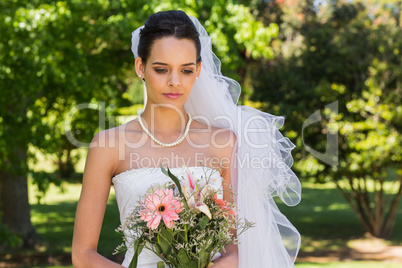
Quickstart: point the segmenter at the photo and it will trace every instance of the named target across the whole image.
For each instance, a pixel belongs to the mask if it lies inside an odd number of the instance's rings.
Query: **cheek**
[[[184,87],[186,87],[186,89],[191,90],[196,80],[195,81],[195,77],[186,76],[181,80]]]
[[[164,85],[165,83],[163,78],[158,75],[153,74],[148,76],[148,81],[152,87],[156,90],[161,89]]]

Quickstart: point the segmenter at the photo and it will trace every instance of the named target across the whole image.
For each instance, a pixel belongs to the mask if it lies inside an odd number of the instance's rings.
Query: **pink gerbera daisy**
[[[173,197],[173,189],[157,189],[154,193],[148,194],[145,198],[145,200],[142,204],[145,208],[139,212],[141,217],[140,219],[147,222],[147,226],[153,230],[157,228],[162,218],[166,226],[171,229],[173,227],[174,221],[179,219],[178,213],[182,211],[183,207],[181,202],[179,198]]]

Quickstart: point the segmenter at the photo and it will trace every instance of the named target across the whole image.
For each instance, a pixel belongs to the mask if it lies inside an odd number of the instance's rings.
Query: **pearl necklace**
[[[175,146],[179,144],[184,140],[187,135],[189,131],[191,122],[192,122],[192,118],[190,114],[188,112],[187,114],[189,118],[188,122],[186,126],[185,131],[182,137],[174,142],[172,143],[164,143],[156,139],[148,130],[143,124],[141,117],[141,114],[138,115],[138,120],[141,127],[146,134],[156,143],[164,147],[171,147]]]

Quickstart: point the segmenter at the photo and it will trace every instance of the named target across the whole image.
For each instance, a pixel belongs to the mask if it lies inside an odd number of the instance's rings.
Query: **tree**
[[[323,9],[312,12],[312,7],[298,17],[298,23],[290,22],[286,15],[289,5],[281,8],[285,15],[281,16],[280,30],[292,32],[291,38],[284,37],[274,47],[278,53],[274,59],[266,62],[256,74],[254,79],[255,99],[266,100],[266,110],[287,115],[286,131],[288,136],[294,139],[299,148],[296,153],[297,162],[296,167],[301,175],[315,178],[318,182],[333,181],[356,213],[365,230],[377,237],[389,237],[395,224],[397,207],[402,194],[401,135],[401,117],[402,63],[400,55],[402,48],[402,39],[396,18],[388,16],[388,20],[375,19],[380,16],[371,16],[365,3],[341,1],[330,2]],[[326,132],[337,133],[339,139],[338,150],[338,164],[331,166],[321,162],[300,148],[306,144],[321,152],[326,150]],[[339,113],[325,109],[321,125],[315,124],[303,130],[302,124],[316,110],[322,109],[324,105],[338,101]],[[314,7],[311,1],[300,1],[299,5]],[[265,79],[256,79],[262,76],[263,71]],[[304,10],[298,7],[291,10]],[[331,128],[337,124],[339,129]]]
[[[0,142],[0,199],[2,206],[2,222],[13,232],[21,236],[26,247],[38,243],[38,237],[31,223],[27,187],[27,177],[29,173],[28,160],[36,158],[28,150],[29,145],[35,146],[49,154],[61,149],[64,137],[58,125],[73,105],[85,102],[89,103],[99,99],[119,104],[118,87],[122,80],[121,75],[123,68],[115,68],[131,61],[129,40],[125,41],[121,36],[137,25],[132,13],[118,14],[122,4],[111,3],[110,7],[105,1],[60,2],[46,1],[3,1],[0,5],[2,11],[0,15],[0,46],[1,50],[0,85],[2,92],[0,99],[0,131],[2,138]],[[142,5],[137,1],[130,4],[135,9]],[[121,90],[125,90],[126,85],[121,82]],[[86,122],[93,126],[92,121]]]
[[[66,140],[66,135],[72,135],[83,142],[88,141],[94,132],[113,125],[113,122],[98,125],[98,112],[90,109],[81,109],[74,117],[70,128],[64,129],[64,121],[72,108],[85,103],[93,106],[109,115],[116,114],[111,105],[118,107],[131,105],[127,92],[131,88],[133,59],[130,49],[130,33],[142,24],[148,16],[155,12],[170,9],[182,9],[191,15],[198,17],[211,33],[217,53],[223,60],[228,74],[235,73],[237,69],[242,68],[240,79],[244,82],[247,76],[247,60],[268,57],[272,54],[268,45],[272,37],[276,36],[276,28],[274,24],[268,27],[255,20],[246,6],[235,2],[219,1],[137,1],[132,0],[110,1],[97,0],[85,1],[7,0],[0,3],[1,12],[0,17],[0,86],[2,93],[0,99],[0,198],[2,213],[2,222],[13,232],[21,235],[25,246],[35,245],[39,239],[30,221],[30,209],[28,199],[27,178],[30,173],[43,190],[52,179],[41,171],[29,170],[28,161],[35,160],[35,156],[29,151],[29,147],[34,147],[46,154],[56,154],[59,159],[61,175],[66,176],[71,172],[71,152],[78,145]],[[226,53],[234,56],[227,58]],[[102,101],[106,104],[100,108]]]

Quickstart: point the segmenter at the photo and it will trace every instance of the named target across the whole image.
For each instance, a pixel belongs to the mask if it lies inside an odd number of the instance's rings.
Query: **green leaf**
[[[157,237],[159,246],[165,255],[168,256],[171,254],[172,242],[173,238],[171,233],[165,228],[161,227],[163,228],[160,228],[160,232]]]
[[[170,172],[169,168],[167,168],[167,170],[161,165],[161,169],[164,174],[171,178],[177,187],[179,191],[181,198],[186,201],[184,202],[182,202],[186,209],[189,209],[186,198],[185,197],[182,191],[181,185],[179,180],[175,175]]]
[[[154,246],[155,247],[155,251],[157,255],[161,255],[163,252],[159,244],[156,243]]]
[[[167,255],[168,254],[170,253],[170,245],[159,233],[158,235],[158,243],[163,253]]]
[[[180,231],[177,235],[176,239],[178,243],[186,243],[187,241],[187,236],[186,231]]]
[[[138,259],[139,255],[142,251],[144,247],[143,242],[144,239],[141,235],[141,237],[136,240],[135,239],[134,246],[135,253],[134,255],[131,262],[130,263],[129,268],[136,268],[138,264]]]
[[[160,230],[163,237],[170,243],[172,243],[173,239],[172,232],[166,228],[162,227]]]
[[[157,264],[157,268],[164,268],[165,266],[164,262],[163,261],[159,261]]]
[[[202,230],[205,229],[206,225],[207,225],[210,219],[206,216],[203,216],[199,221],[199,225]]]
[[[199,255],[198,266],[199,267],[207,267],[207,264],[211,261],[209,260],[210,258],[210,253],[206,251],[206,249],[204,248],[202,249],[201,250]]]
[[[192,268],[197,268],[197,263],[195,261],[191,261],[188,256],[186,252],[183,248],[181,248],[178,253],[177,258],[181,267]]]

